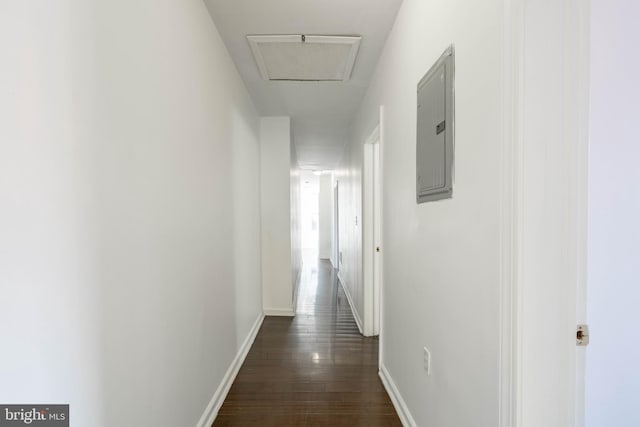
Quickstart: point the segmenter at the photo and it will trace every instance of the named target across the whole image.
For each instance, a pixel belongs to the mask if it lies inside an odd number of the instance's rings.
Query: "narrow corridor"
[[[214,426],[364,426],[402,426],[393,406],[378,376],[378,338],[364,338],[360,335],[347,300],[329,261],[305,257],[298,295],[296,318],[266,317],[259,333],[215,421]]]

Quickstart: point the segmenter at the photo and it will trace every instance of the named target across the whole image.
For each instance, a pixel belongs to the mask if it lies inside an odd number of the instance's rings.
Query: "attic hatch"
[[[358,36],[279,35],[251,35],[247,37],[260,72],[264,80],[280,81],[328,81],[345,82],[350,79],[362,37]]]

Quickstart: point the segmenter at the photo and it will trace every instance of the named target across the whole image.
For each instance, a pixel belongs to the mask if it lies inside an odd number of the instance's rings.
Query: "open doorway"
[[[318,257],[319,243],[319,176],[310,171],[302,171],[301,176],[301,243],[303,262],[305,264],[317,264]]]
[[[320,260],[325,260],[330,261],[332,257],[332,238],[333,232],[332,228],[333,218],[333,201],[332,176],[329,171],[316,172],[319,179],[319,191],[318,208],[319,212],[318,243],[319,247],[318,252],[318,256]]]
[[[364,334],[368,336],[380,335],[381,286],[381,255],[381,176],[380,141],[380,129],[378,125],[364,144],[363,173],[363,267],[364,293]]]
[[[322,171],[302,171],[301,178],[301,245],[303,264],[301,276],[301,281],[305,286],[304,291],[299,295],[298,308],[309,311],[315,302],[315,298],[324,291],[317,289],[323,284],[332,283],[333,270],[329,262],[332,254],[331,249],[333,213],[332,209],[333,195],[331,186],[332,182],[332,176],[330,172]]]
[[[333,238],[332,259],[332,263],[335,270],[339,272],[340,266],[340,254],[339,231],[339,183],[337,180],[333,189],[333,224],[332,228],[333,232]]]

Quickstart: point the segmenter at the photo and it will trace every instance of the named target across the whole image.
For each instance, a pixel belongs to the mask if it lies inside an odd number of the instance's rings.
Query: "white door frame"
[[[334,206],[333,213],[333,245],[335,265],[333,266],[336,271],[340,271],[340,258],[339,235],[339,182],[337,179],[333,188],[333,200]]]
[[[575,324],[583,320],[586,283],[588,119],[588,42],[589,3],[581,0],[541,0],[536,2],[506,0],[503,34],[503,114],[500,189],[500,286],[501,294],[500,427],[581,427],[584,404],[582,381],[584,377],[584,350],[575,347]]]
[[[385,293],[384,282],[384,189],[383,181],[384,177],[384,163],[385,119],[385,109],[383,105],[380,105],[379,110],[378,137],[378,174],[379,178],[377,186],[378,202],[376,209],[379,218],[377,230],[378,236],[378,244],[381,250],[377,254],[378,261],[376,275],[378,279],[378,301],[377,306],[379,310],[378,317],[379,352],[378,357],[379,371],[383,366],[384,334],[384,297]]]
[[[381,251],[381,196],[380,149],[380,125],[378,124],[367,139],[363,147],[363,159],[362,228],[363,261],[364,309],[363,332],[365,336],[372,336],[379,335],[380,325],[380,315]]]
[[[373,309],[373,335],[379,335],[380,333],[382,278],[382,181],[381,140],[380,129],[378,125],[378,141],[374,147],[374,181],[373,185],[374,201],[373,209],[374,213],[373,243],[375,247],[373,276],[374,282]]]

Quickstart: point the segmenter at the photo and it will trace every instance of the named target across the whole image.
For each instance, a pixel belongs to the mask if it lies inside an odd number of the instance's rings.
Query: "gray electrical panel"
[[[419,82],[417,90],[417,146],[416,191],[417,203],[439,200],[452,197],[454,144],[454,49],[452,44],[443,54]]]

